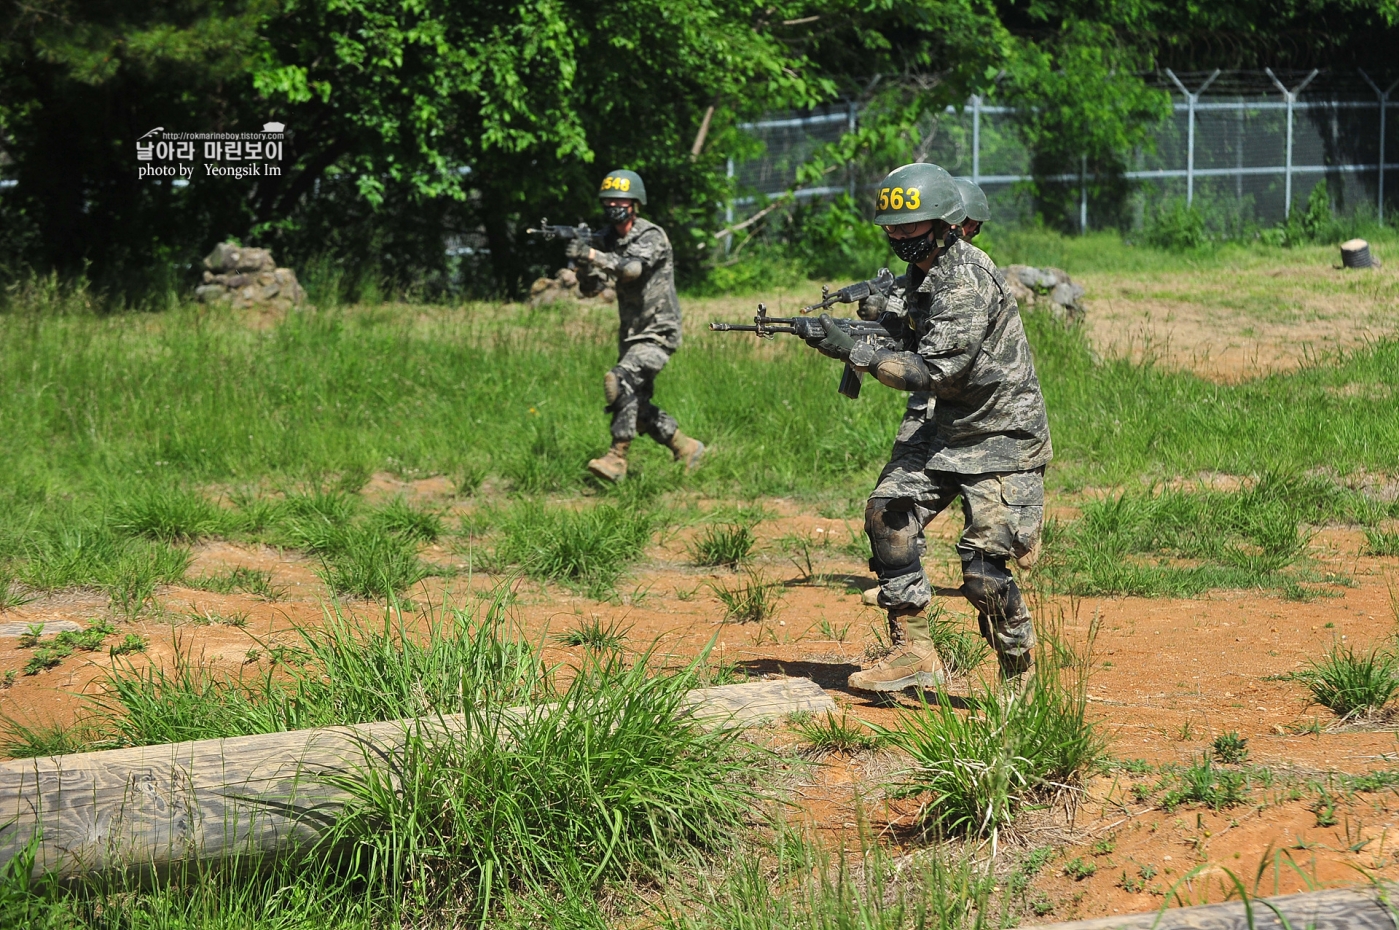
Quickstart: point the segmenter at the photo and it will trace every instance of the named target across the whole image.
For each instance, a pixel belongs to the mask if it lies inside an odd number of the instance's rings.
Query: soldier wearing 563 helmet
[[[1009,560],[1030,560],[1037,551],[1043,516],[1043,470],[1052,455],[1046,412],[1017,306],[990,258],[958,236],[967,215],[957,183],[939,166],[913,163],[893,171],[879,186],[875,223],[884,227],[894,253],[909,263],[900,312],[916,331],[913,348],[858,345],[832,325],[814,346],[898,390],[927,393],[932,400],[923,470],[887,467],[866,508],[866,530],[872,549],[871,567],[881,580],[880,605],[886,608],[896,649],[884,662],[850,676],[850,687],[880,692],[945,682],[947,674],[934,648],[926,612],[932,592],[920,561],[923,526],[960,496],[965,524],[957,549],[962,563],[964,596],[977,608],[982,633],[995,648],[1004,676],[1018,676],[1030,667],[1035,639],[1029,611],[1008,567]]]
[[[579,277],[580,289],[586,296],[599,292],[610,280],[615,289],[619,313],[618,364],[604,375],[604,394],[610,414],[612,443],[608,453],[587,463],[590,471],[601,479],[617,482],[626,475],[628,449],[639,431],[672,450],[674,458],[690,469],[699,464],[705,445],[681,433],[675,419],[652,403],[655,378],[681,343],[681,314],[675,287],[672,247],[663,228],[637,216],[637,205],[647,203],[642,177],[629,170],[614,170],[604,178],[598,192],[608,224],[600,250],[581,239],[569,240],[566,255],[583,265]]]

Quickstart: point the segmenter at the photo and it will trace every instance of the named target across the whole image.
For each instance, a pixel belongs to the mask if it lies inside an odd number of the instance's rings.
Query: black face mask
[[[608,224],[615,225],[625,223],[631,215],[631,208],[628,204],[619,206],[604,206],[604,215]]]
[[[933,240],[931,231],[922,237],[898,239],[890,237],[889,241],[892,249],[900,259],[914,265],[926,258],[932,252],[935,247],[945,248],[951,245],[958,238],[956,228],[948,228],[941,240]]]
[[[898,258],[911,264],[915,264],[926,258],[933,250],[934,244],[929,234],[914,238],[889,238],[890,246]]]

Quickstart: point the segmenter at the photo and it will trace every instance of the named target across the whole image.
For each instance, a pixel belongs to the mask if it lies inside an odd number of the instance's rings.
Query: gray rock
[[[200,302],[209,302],[226,299],[228,295],[227,289],[223,286],[219,284],[207,284],[196,287],[195,294],[196,299]]]

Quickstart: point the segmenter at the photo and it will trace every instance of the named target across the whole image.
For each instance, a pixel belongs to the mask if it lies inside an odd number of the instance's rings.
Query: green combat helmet
[[[877,193],[875,223],[884,227],[928,220],[941,220],[951,224],[959,223],[965,216],[960,190],[951,175],[940,166],[926,163],[914,163],[897,168],[881,181]]]
[[[609,172],[602,182],[598,193],[599,199],[606,200],[631,199],[645,205],[647,201],[644,184],[641,177],[636,173],[628,170],[618,169]]]
[[[990,217],[989,203],[983,190],[972,180],[965,178],[953,178],[960,192],[966,219],[980,223],[989,221]]]

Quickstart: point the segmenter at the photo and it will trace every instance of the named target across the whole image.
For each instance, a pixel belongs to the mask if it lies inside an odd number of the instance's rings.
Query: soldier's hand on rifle
[[[586,239],[580,238],[576,238],[568,240],[565,251],[566,257],[572,260],[587,262],[591,260],[592,248],[590,244]]]
[[[834,318],[827,314],[821,314],[820,322],[824,330],[824,335],[818,339],[813,338],[806,341],[824,355],[843,360],[848,359],[850,352],[856,344],[852,337],[839,329]]]
[[[859,318],[868,321],[876,321],[885,308],[887,300],[884,294],[876,292],[861,301],[857,311]]]

